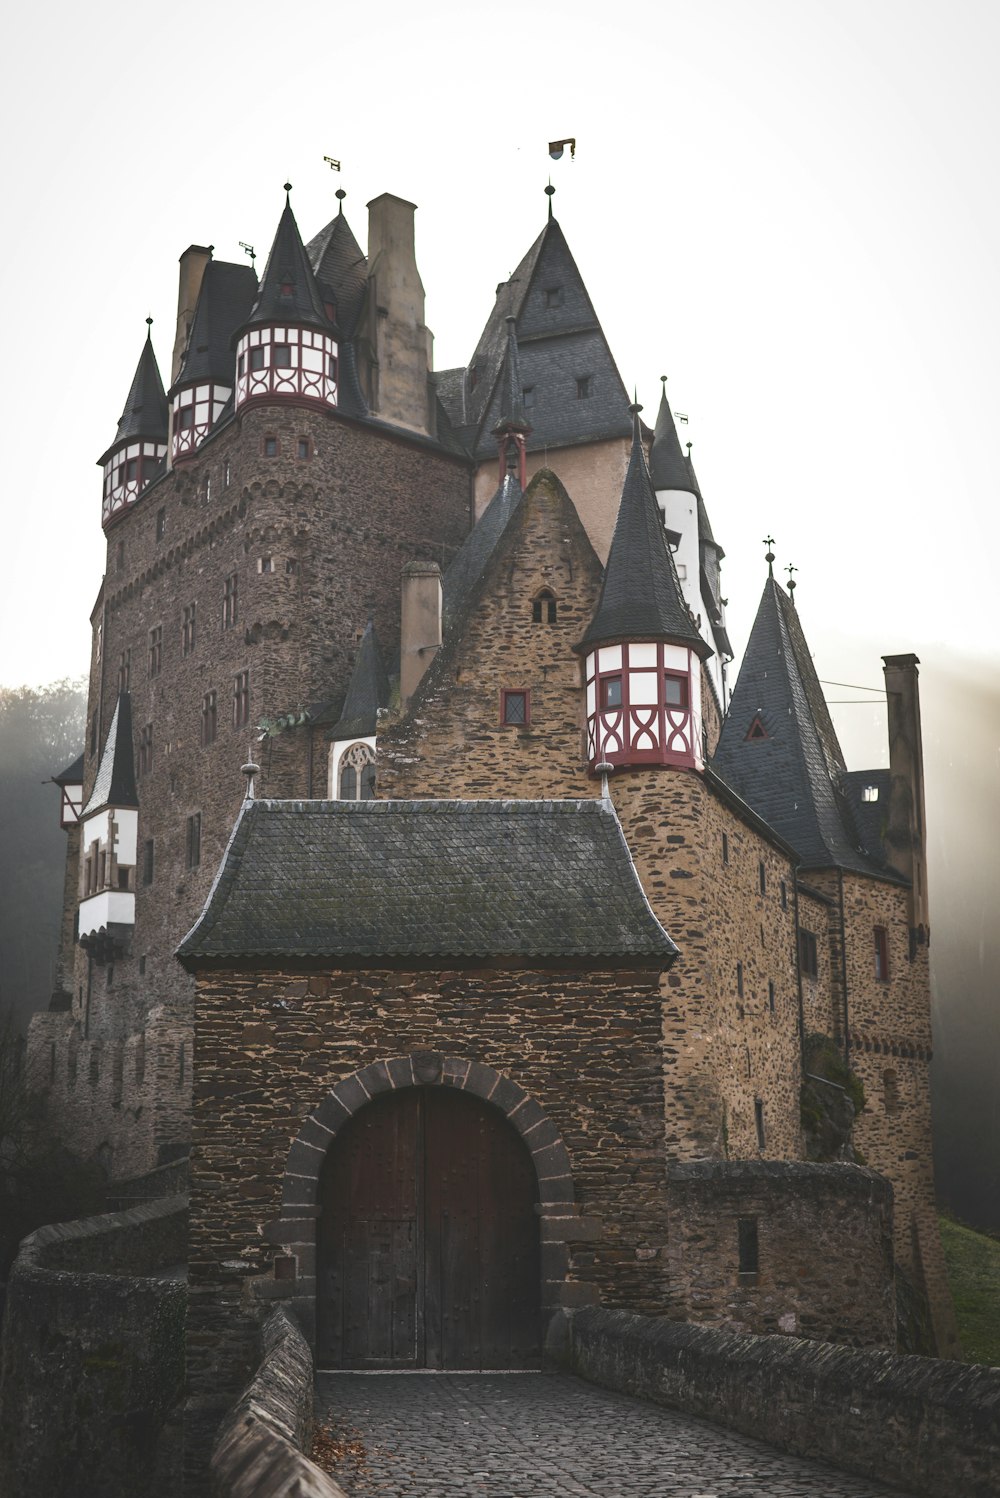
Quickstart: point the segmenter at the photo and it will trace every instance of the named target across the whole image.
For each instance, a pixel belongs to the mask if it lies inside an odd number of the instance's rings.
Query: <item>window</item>
[[[310,442],[308,438],[299,437],[297,445],[297,455],[299,459],[309,459],[311,455],[310,446]]]
[[[290,282],[282,282],[280,285],[280,295],[284,297],[292,297],[294,290],[294,285]]]
[[[153,751],[153,726],[150,722],[144,726],[140,733],[138,759],[138,772],[140,776],[149,773],[152,767]]]
[[[238,614],[238,573],[232,573],[226,579],[224,585],[223,616],[222,623],[223,630],[229,628],[237,624]]]
[[[729,841],[727,833],[722,833],[722,859],[723,865],[729,865]]]
[[[767,739],[768,735],[763,725],[759,716],[754,718],[745,736],[745,741],[755,741]]]
[[[593,376],[589,375],[576,377],[576,399],[587,399],[591,397],[593,393]]]
[[[742,961],[737,961],[736,967],[737,983],[737,994],[740,999],[744,999],[744,973]]]
[[[895,1069],[888,1069],[883,1071],[882,1077],[883,1089],[883,1106],[886,1113],[897,1113],[900,1105],[898,1075]]]
[[[890,974],[889,969],[888,935],[885,927],[874,927],[874,944],[875,976],[877,981],[888,982]]]
[[[233,721],[234,727],[244,726],[249,722],[250,710],[249,670],[244,670],[236,675],[234,682],[233,705]]]
[[[529,693],[525,690],[510,690],[504,689],[501,693],[501,726],[516,726],[527,725],[529,721]]]
[[[154,875],[154,841],[150,839],[145,841],[143,849],[143,866],[142,881],[147,887],[153,883]]]
[[[533,601],[532,608],[532,620],[536,623],[545,622],[551,624],[557,621],[557,602],[553,593],[546,589],[541,592]]]
[[[208,504],[211,499],[211,476],[207,472],[204,476],[202,486],[202,495],[203,503]]]
[[[263,443],[263,455],[269,458],[278,456],[278,439],[273,436],[265,436]]]
[[[292,363],[290,345],[286,343],[276,343],[272,345],[271,358],[271,363],[272,367],[290,368]]]
[[[601,679],[601,704],[603,709],[616,709],[622,706],[623,685],[621,676],[608,676]]]
[[[353,745],[343,753],[340,763],[339,798],[344,800],[373,799],[375,795],[375,757],[370,745],[359,743]]]
[[[547,308],[556,308],[563,305],[563,288],[559,286],[545,288],[545,304]]]
[[[522,388],[522,402],[525,410],[532,409],[535,405],[535,386],[528,386]]]
[[[687,676],[667,673],[664,680],[664,699],[667,706],[672,708],[687,709],[689,703],[688,680]]]
[[[765,1145],[764,1105],[762,1100],[755,1099],[754,1107],[755,1123],[758,1150],[763,1152]]]
[[[130,679],[130,649],[126,649],[121,652],[119,661],[118,678],[118,692],[120,693],[129,691]]]
[[[231,464],[229,460],[224,461],[223,474],[223,487],[228,489],[231,479]]]
[[[787,886],[785,881],[780,881],[780,905],[782,910],[787,910]]]
[[[214,742],[217,732],[217,692],[213,690],[206,693],[203,697],[201,715],[201,741],[203,746],[207,746]]]
[[[265,349],[261,346],[250,348],[249,355],[249,367],[251,371],[261,371],[265,366]]]
[[[742,1280],[745,1276],[748,1282],[756,1282],[759,1271],[759,1244],[758,1221],[757,1217],[741,1217],[737,1219],[738,1243],[738,1271]]]
[[[869,785],[862,788],[862,802],[867,803],[874,803],[878,801],[879,797],[879,788],[875,785]]]
[[[764,862],[760,860],[758,869],[759,877],[759,891],[762,896],[766,894],[766,868]]]
[[[125,478],[126,482],[131,483],[137,482],[139,475],[140,461],[137,457],[127,461],[125,468]]]
[[[189,870],[196,868],[200,863],[201,817],[200,812],[187,817],[186,836],[186,865]]]
[[[157,626],[149,631],[148,660],[148,674],[150,678],[154,678],[160,673],[162,666],[162,626]]]
[[[336,355],[329,355],[328,376],[332,382],[336,382],[338,375],[338,360]]]
[[[799,957],[800,967],[803,975],[809,977],[816,977],[818,973],[818,957],[817,940],[815,934],[806,930],[799,930]]]
[[[262,574],[274,572],[273,559],[270,555],[263,556],[258,559],[258,572]]]
[[[194,406],[189,404],[179,409],[176,413],[176,427],[181,432],[190,430],[193,426],[194,422]]]
[[[769,979],[768,986],[768,1006],[771,1013],[775,1013],[775,986],[773,981]]]
[[[297,572],[298,568],[298,564],[296,560],[290,558],[285,561],[285,570],[286,574],[293,574]]]
[[[182,652],[185,657],[194,652],[196,641],[196,603],[193,602],[184,608],[183,614],[182,637]]]
[[[165,508],[161,508],[157,513],[156,520],[156,537],[157,541],[161,540],[164,536],[165,530],[166,512]]]

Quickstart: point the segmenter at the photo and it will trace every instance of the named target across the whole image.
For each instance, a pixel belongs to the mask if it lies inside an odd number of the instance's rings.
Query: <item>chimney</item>
[[[442,642],[442,588],[440,567],[434,562],[411,561],[402,570],[401,651],[400,684],[401,707],[406,708]]]
[[[174,384],[178,377],[182,357],[186,348],[205,269],[212,257],[213,246],[205,247],[191,244],[180,257],[177,321],[171,368],[170,385]]]
[[[369,290],[366,314],[366,332],[378,366],[372,383],[374,409],[381,419],[427,434],[429,430],[429,372],[431,365],[432,336],[424,323],[424,291],[416,263],[414,243],[415,205],[387,193],[369,201]]]
[[[926,846],[922,746],[918,682],[918,658],[914,655],[883,656],[887,700],[890,780],[889,801],[883,839],[890,866],[911,882],[910,907],[911,953],[915,946],[929,940],[929,912],[927,891]]]

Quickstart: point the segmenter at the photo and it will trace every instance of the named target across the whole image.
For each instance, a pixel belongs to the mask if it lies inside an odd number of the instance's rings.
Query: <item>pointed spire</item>
[[[373,621],[370,616],[358,647],[340,719],[327,736],[332,740],[371,737],[376,731],[378,710],[390,706],[390,687]]]
[[[697,494],[697,489],[692,470],[682,451],[666,392],[667,375],[663,375],[661,396],[650,457],[650,464],[653,486],[656,491],[686,491]]]
[[[672,555],[667,547],[663,525],[644,455],[638,405],[633,405],[632,450],[598,606],[578,650],[588,649],[601,642],[630,639],[649,641],[667,640],[686,643],[704,657],[712,653],[693,622],[683,596]]]
[[[550,180],[544,191],[548,199],[548,210],[547,216],[550,221],[554,218],[553,205],[553,199],[556,189],[552,184]]]
[[[285,183],[286,204],[283,210],[260,285],[256,302],[243,327],[272,322],[314,326],[328,330],[330,323],[324,309],[324,301],[305,250],[290,203],[290,184]]]
[[[81,820],[108,806],[119,808],[138,808],[138,800],[134,762],[130,697],[129,692],[121,692],[118,699],[90,797],[81,815]]]
[[[343,212],[342,189],[338,189],[338,196],[341,200],[337,214],[308,244],[306,251],[325,301],[332,302],[338,327],[345,338],[352,334],[358,322],[367,285],[368,263]]]
[[[144,438],[162,442],[166,442],[168,425],[168,409],[167,400],[151,340],[151,318],[147,318],[147,333],[112,448],[121,442]]]

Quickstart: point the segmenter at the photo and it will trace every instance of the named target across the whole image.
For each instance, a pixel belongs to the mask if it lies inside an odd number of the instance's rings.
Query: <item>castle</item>
[[[121,1182],[192,1154],[188,1383],[193,1420],[208,1432],[248,1369],[255,1298],[290,1298],[322,1359],[346,1366],[534,1366],[557,1331],[559,1310],[601,1301],[697,1322],[894,1346],[893,1261],[928,1307],[937,1351],[957,1348],[936,1224],[930,1147],[928,909],[916,658],[885,658],[890,770],[847,770],[792,597],[768,572],[739,677],[732,683],[719,545],[663,389],[652,430],[632,405],[553,209],[495,303],[467,368],[432,370],[410,204],[385,194],[369,205],[367,255],[341,211],[306,245],[287,199],[262,278],[194,244],[182,255],[174,359],[166,391],[147,336],[115,437],[101,459],[107,565],[93,613],[87,736],[82,758],[58,776],[69,839],[58,991],[31,1028],[32,1071],[64,1136]]]

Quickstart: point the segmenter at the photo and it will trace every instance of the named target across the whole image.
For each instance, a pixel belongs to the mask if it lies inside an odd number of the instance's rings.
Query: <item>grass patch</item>
[[[974,1230],[950,1218],[941,1216],[940,1227],[949,1282],[953,1298],[964,1357],[969,1362],[1000,1365],[1000,1240]]]

